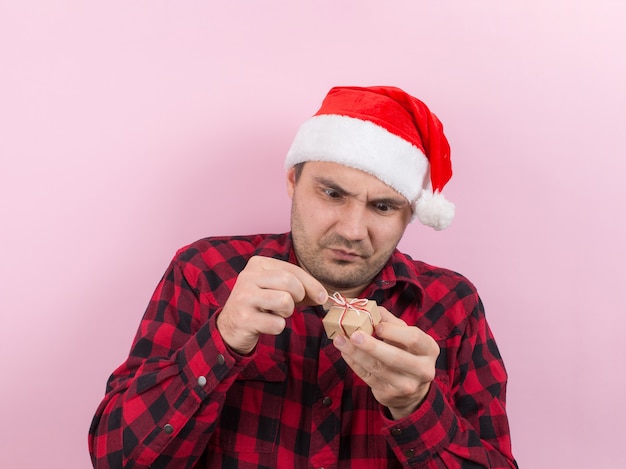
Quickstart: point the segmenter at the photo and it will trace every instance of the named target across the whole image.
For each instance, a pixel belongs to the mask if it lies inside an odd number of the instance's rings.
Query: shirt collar
[[[412,259],[407,255],[396,249],[392,254],[390,258],[383,268],[363,293],[367,296],[371,295],[376,289],[387,290],[391,290],[398,286],[402,288],[412,288],[416,289],[420,300],[424,297],[424,290],[418,280],[419,276]]]

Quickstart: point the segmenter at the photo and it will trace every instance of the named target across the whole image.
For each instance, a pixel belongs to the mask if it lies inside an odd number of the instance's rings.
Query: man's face
[[[400,240],[411,217],[412,209],[407,199],[374,176],[362,171],[335,163],[321,162],[306,162],[296,183],[294,167],[287,173],[287,188],[292,201],[291,226],[295,252],[301,267],[323,283],[330,292],[338,291],[349,297],[357,297],[385,264]]]

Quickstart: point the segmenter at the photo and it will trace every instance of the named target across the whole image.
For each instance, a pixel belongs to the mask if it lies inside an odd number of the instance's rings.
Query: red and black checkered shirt
[[[322,307],[298,307],[279,336],[262,335],[254,353],[243,358],[229,351],[216,328],[216,318],[230,293],[238,275],[253,254],[296,262],[289,234],[203,239],[180,250],[160,281],[140,325],[127,361],[110,376],[105,397],[93,419],[89,443],[92,460],[95,468],[338,468],[514,468],[505,403],[506,373],[475,287],[459,274],[415,261],[397,251],[361,297],[372,298],[409,324],[420,327],[438,342],[441,352],[437,362],[436,377],[424,402],[411,416],[394,421],[373,396],[367,385],[351,371],[322,329]]]

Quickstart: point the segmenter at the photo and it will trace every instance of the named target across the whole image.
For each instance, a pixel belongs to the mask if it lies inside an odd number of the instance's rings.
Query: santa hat
[[[354,87],[336,87],[331,89],[318,112],[302,124],[297,133],[285,161],[286,168],[308,161],[335,162],[370,173],[405,197],[414,206],[414,213],[422,223],[438,230],[448,227],[454,216],[455,206],[444,198],[442,191],[452,175],[449,144],[443,132],[442,124],[423,102],[394,87],[377,86],[368,88]]]

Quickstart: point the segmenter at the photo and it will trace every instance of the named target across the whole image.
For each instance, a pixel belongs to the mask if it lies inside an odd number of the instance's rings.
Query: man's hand
[[[410,415],[424,399],[435,376],[435,363],[440,350],[434,339],[416,327],[409,326],[384,308],[379,306],[382,320],[376,327],[376,338],[357,330],[348,340],[343,334],[334,339],[335,346],[340,350],[345,361],[360,378],[369,385],[377,401],[388,408],[393,418],[398,419]]]
[[[285,319],[291,316],[296,304],[316,305],[326,303],[327,293],[322,284],[298,266],[287,262],[267,257],[254,256],[250,259],[244,269],[239,275],[231,293],[217,319],[217,326],[225,342],[233,349],[241,354],[250,353],[256,345],[260,334],[278,335],[284,330],[286,323]]]

